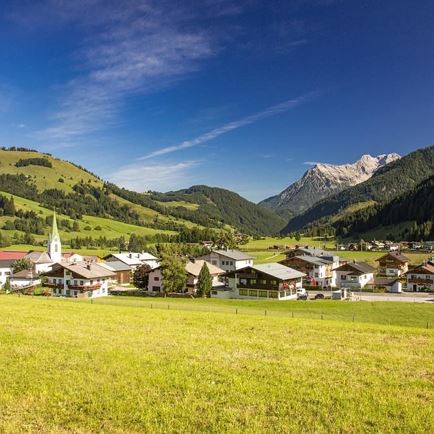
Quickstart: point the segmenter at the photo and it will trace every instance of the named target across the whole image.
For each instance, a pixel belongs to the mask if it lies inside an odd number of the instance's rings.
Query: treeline
[[[41,166],[51,168],[53,167],[51,162],[45,158],[29,158],[25,159],[19,159],[15,164],[16,167],[24,167],[28,166],[33,165]]]
[[[399,235],[400,238],[410,241],[427,240],[434,239],[434,175],[418,185],[415,189],[410,192],[400,196],[385,205],[376,205],[365,208],[354,213],[335,223],[336,233],[339,236],[350,236],[371,230],[380,226],[390,226],[397,225],[404,222],[411,222],[411,225],[402,231]]]

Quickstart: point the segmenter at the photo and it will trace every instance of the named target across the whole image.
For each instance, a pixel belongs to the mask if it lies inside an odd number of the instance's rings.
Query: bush
[[[25,167],[31,165],[36,165],[45,167],[52,168],[52,163],[48,160],[44,158],[29,158],[27,159],[22,159],[18,160],[15,164],[16,167]]]

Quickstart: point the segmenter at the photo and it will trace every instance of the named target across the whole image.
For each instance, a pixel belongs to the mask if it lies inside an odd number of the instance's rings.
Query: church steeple
[[[52,230],[48,240],[48,253],[50,257],[53,262],[61,262],[62,257],[61,250],[61,243],[57,225],[56,213],[54,210],[53,217]]]

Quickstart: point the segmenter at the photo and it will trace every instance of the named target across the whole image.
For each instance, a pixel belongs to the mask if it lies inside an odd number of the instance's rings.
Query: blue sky
[[[387,0],[383,1],[319,0],[244,0],[160,1],[142,0],[116,1],[92,0],[3,0],[0,4],[0,145],[32,147],[81,164],[104,178],[138,191],[155,190],[164,191],[202,184],[225,187],[255,201],[277,193],[301,176],[312,161],[336,163],[352,162],[365,153],[377,154],[391,152],[405,153],[434,143],[434,26],[434,3],[430,1]]]

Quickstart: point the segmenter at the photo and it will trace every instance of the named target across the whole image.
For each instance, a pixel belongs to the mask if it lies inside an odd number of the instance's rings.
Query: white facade
[[[407,291],[419,292],[428,289],[434,292],[434,274],[429,274],[425,273],[423,274],[415,272],[410,271],[406,274],[407,280]]]
[[[36,276],[34,278],[16,277],[11,277],[10,279],[11,289],[16,289],[23,288],[40,285],[41,284],[41,280]]]
[[[336,277],[336,285],[338,288],[361,289],[365,287],[368,283],[374,280],[374,273],[356,274],[351,271],[334,270]]]
[[[226,272],[233,271],[249,266],[253,265],[253,259],[246,255],[241,252],[236,251],[232,251],[234,255],[231,254],[231,251],[212,251],[200,258],[222,269]],[[241,258],[237,258],[238,255]]]
[[[7,280],[10,276],[12,273],[12,268],[9,266],[0,266],[0,288],[2,288],[5,284]]]
[[[84,296],[90,298],[94,298],[108,295],[109,285],[111,281],[109,277],[104,277],[92,279],[88,279],[77,277],[73,277],[72,272],[67,269],[63,269],[63,277],[48,277],[48,286],[52,287],[52,293],[54,296],[77,297]]]

